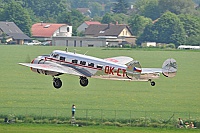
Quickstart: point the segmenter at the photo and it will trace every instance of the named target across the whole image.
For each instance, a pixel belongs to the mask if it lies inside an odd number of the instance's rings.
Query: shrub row
[[[73,124],[84,125],[82,126],[98,125],[115,126],[122,127],[126,126],[141,127],[145,127],[164,128],[175,128],[177,122],[173,120],[169,121],[152,119],[150,118],[145,118],[141,117],[143,118],[131,119],[132,120],[121,119],[95,119],[77,118],[77,120]],[[28,116],[17,116],[11,115],[7,116],[3,115],[0,115],[0,123],[27,123],[46,124],[72,124],[72,123],[71,118],[57,117],[46,117]],[[193,121],[195,125],[195,127],[200,128],[200,121]],[[190,120],[187,120],[187,122],[190,122]]]

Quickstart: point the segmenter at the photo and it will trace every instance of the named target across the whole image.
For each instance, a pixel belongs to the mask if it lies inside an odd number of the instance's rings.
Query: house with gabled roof
[[[94,24],[90,25],[89,26],[85,31],[85,36],[90,37],[98,37],[105,36],[109,37],[107,36],[116,37],[128,37],[132,36],[132,33],[128,26],[129,25],[119,24],[103,24],[93,25]]]
[[[33,24],[31,28],[32,36],[34,38],[36,38],[42,40],[52,40],[52,37],[56,36],[65,37],[71,37],[72,35],[72,26],[66,25],[68,24],[62,24],[50,23],[46,23],[40,22],[42,23],[37,23]]]
[[[105,24],[91,25],[86,29],[84,33],[86,37],[92,37],[107,38],[107,43],[112,43],[113,41],[113,40],[115,41],[115,45],[116,47],[116,43],[120,45],[120,44],[125,45],[123,44],[128,44],[135,45],[136,37],[132,35],[132,33],[128,25],[123,24],[119,24],[118,23],[114,24]],[[111,39],[112,38],[117,38],[118,40],[118,42],[116,42],[116,39]],[[111,41],[108,41],[109,40]]]
[[[87,29],[86,27],[85,36],[86,37],[53,37],[52,41],[52,45],[55,46],[61,46],[84,47],[100,47],[111,46],[117,47],[122,46],[128,44],[132,46],[135,45],[135,36],[132,36],[132,34],[128,26],[127,25],[115,24],[91,24]]]
[[[85,29],[88,28],[89,25],[95,25],[93,24],[97,25],[102,24],[100,22],[96,21],[84,21],[77,29],[78,32],[85,32]]]
[[[6,44],[7,43],[9,43],[13,42],[15,44],[24,44],[24,41],[29,40],[30,40],[30,37],[29,37],[21,31],[17,25],[13,22],[6,22],[2,21],[1,23],[0,21],[0,40],[5,39]]]

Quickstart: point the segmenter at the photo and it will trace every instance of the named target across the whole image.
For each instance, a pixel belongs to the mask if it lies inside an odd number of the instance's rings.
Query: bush
[[[175,49],[176,45],[175,47],[175,44],[171,43],[169,44],[167,44],[166,47],[167,48]]]
[[[139,117],[141,118],[129,119],[104,119],[102,122],[102,119],[93,119],[79,118],[77,119],[75,124],[79,125],[83,125],[87,126],[92,125],[97,125],[116,126],[121,127],[125,126],[144,127],[148,127],[161,128],[165,127],[166,128],[173,128],[177,127],[175,125],[176,121],[172,120],[170,121],[166,121],[163,119],[153,119],[145,117]],[[4,115],[0,115],[0,123],[4,123],[4,119],[7,118],[9,118],[9,120],[16,120],[13,122],[22,123],[28,123],[47,124],[71,124],[71,118],[61,117],[47,117],[29,116],[21,116],[21,115],[16,117],[15,115],[9,115],[9,117]],[[190,123],[192,120],[194,123],[195,127],[200,128],[200,121],[189,119],[191,120],[185,120],[185,121]]]
[[[28,116],[26,117],[25,117],[23,121],[25,122],[23,123],[34,123],[34,121],[33,117]]]
[[[127,48],[131,48],[131,44],[124,44],[124,46],[122,47]]]
[[[104,122],[103,125],[109,126],[113,126],[114,124],[112,122],[106,121],[108,122]]]

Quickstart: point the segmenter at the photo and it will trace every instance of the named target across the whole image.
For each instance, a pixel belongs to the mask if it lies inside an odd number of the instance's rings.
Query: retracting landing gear
[[[53,78],[53,86],[57,89],[59,89],[62,85],[62,80],[61,82],[60,78]]]
[[[155,86],[156,83],[150,79],[147,81],[150,81],[151,86]]]
[[[86,77],[80,76],[80,85],[84,87],[88,85],[88,79]]]

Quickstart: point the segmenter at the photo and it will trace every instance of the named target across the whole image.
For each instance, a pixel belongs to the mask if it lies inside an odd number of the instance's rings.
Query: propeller
[[[29,53],[26,57],[25,62],[27,63],[31,63],[31,59]]]

